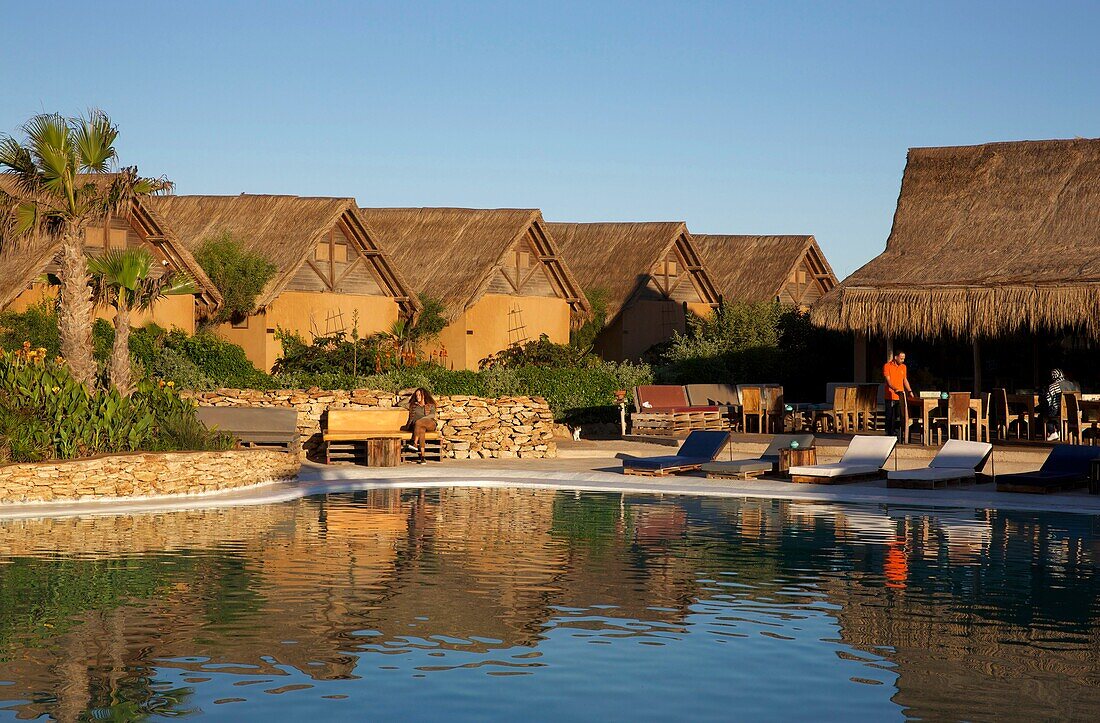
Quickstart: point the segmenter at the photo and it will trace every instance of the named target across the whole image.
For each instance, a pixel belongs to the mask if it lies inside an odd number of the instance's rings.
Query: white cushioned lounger
[[[840,461],[836,463],[790,467],[789,474],[793,477],[809,477],[827,479],[870,476],[878,474],[886,463],[897,442],[897,438],[892,436],[880,436],[856,435],[851,441]]]
[[[993,446],[989,443],[959,440],[948,440],[935,456],[926,468],[892,471],[888,472],[888,479],[895,481],[907,481],[930,482],[974,478],[977,470],[988,457]]]

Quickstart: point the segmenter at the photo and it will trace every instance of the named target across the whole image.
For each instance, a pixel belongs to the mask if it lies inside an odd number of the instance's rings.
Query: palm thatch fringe
[[[1021,331],[1077,329],[1100,339],[1100,282],[1073,285],[1011,286],[964,288],[909,288],[901,289],[839,288],[815,304],[810,312],[813,323],[826,328],[844,331],[860,331],[875,335],[904,334],[925,337],[933,337],[942,334],[968,338],[999,336]]]

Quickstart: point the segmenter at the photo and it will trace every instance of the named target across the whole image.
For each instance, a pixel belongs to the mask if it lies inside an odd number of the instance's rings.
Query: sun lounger
[[[988,443],[951,439],[944,444],[926,468],[891,471],[887,473],[887,487],[894,488],[934,489],[940,486],[947,486],[953,483],[961,484],[973,482],[977,472],[985,463],[992,451],[992,445]]]
[[[692,405],[689,401],[684,387],[679,385],[643,385],[635,388],[634,393],[636,411],[630,416],[634,434],[650,434],[660,436],[674,436],[694,430],[724,430],[728,425],[720,408],[716,405]]]
[[[1056,444],[1039,470],[1034,472],[1009,474],[997,476],[997,491],[1046,494],[1059,491],[1070,490],[1085,486],[1088,481],[1091,462],[1100,457],[1100,447],[1080,445]]]
[[[197,416],[208,428],[229,434],[239,439],[242,446],[274,448],[297,454],[300,446],[300,435],[297,425],[297,410],[288,408],[209,407],[198,407]]]
[[[753,458],[728,461],[715,461],[702,465],[701,470],[706,473],[708,478],[747,479],[771,472],[777,472],[780,458],[780,449],[789,448],[792,441],[797,441],[799,447],[804,449],[813,445],[815,440],[813,434],[794,434],[792,435],[776,435],[767,448],[758,458]]]
[[[722,431],[692,431],[684,441],[675,455],[640,458],[623,459],[623,473],[629,475],[662,476],[680,472],[698,470],[703,464],[713,461],[729,441],[729,433]]]
[[[853,437],[846,451],[838,463],[790,467],[789,471],[792,482],[816,484],[840,484],[865,479],[878,478],[882,476],[882,468],[886,463],[897,442],[897,438],[890,436],[872,436],[858,435]]]

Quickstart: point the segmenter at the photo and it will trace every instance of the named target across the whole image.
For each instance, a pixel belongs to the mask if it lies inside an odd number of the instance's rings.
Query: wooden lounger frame
[[[868,473],[856,475],[843,475],[830,477],[806,475],[791,475],[790,481],[794,483],[805,484],[835,485],[880,479],[885,475],[885,471],[880,471],[873,473]]]
[[[774,474],[774,470],[761,470],[754,471],[731,473],[707,472],[705,476],[709,479],[717,479],[738,480],[742,481],[749,480],[754,480],[766,475]]]
[[[1058,492],[1070,491],[1086,487],[1089,483],[1087,478],[1083,478],[1078,481],[1064,482],[1053,484],[1033,484],[1008,481],[997,481],[996,488],[998,492],[1044,494],[1050,494]]]
[[[660,469],[636,469],[623,466],[623,474],[628,475],[656,477],[664,477],[683,472],[697,471],[701,468],[702,463],[697,464],[673,466]]]
[[[941,488],[948,488],[952,486],[971,486],[977,483],[977,477],[972,475],[965,476],[932,480],[917,480],[913,479],[907,480],[887,479],[887,487],[892,489],[896,488],[901,489],[922,489],[931,490]]]
[[[632,433],[636,435],[669,436],[684,436],[695,430],[712,431],[725,431],[730,428],[728,420],[720,410],[708,411],[662,412],[635,412],[631,416]]]

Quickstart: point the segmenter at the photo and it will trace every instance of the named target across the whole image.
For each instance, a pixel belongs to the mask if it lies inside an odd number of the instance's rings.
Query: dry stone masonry
[[[221,452],[138,453],[42,463],[23,463],[0,466],[0,504],[23,502],[41,502],[108,497],[135,497],[202,493],[249,486],[268,481],[294,478],[300,469],[300,460],[295,456],[269,450],[242,450]]]
[[[539,458],[557,456],[553,415],[544,398],[520,396],[491,399],[457,395],[437,398],[440,429],[444,456],[461,459],[498,458]],[[271,391],[220,389],[210,392],[185,392],[201,406],[292,407],[297,409],[303,450],[313,458],[321,450],[321,419],[328,408],[390,408],[400,406],[407,402],[409,392],[398,393],[370,390],[324,390],[312,388],[307,390],[281,390]]]

